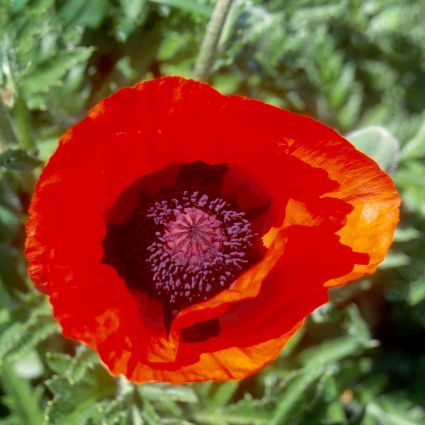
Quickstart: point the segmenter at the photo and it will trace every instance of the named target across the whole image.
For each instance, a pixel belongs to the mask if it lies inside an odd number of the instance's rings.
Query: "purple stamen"
[[[170,304],[179,303],[187,304],[194,300],[204,300],[211,296],[211,292],[220,290],[240,273],[241,268],[248,262],[247,253],[253,242],[255,235],[252,231],[250,222],[246,219],[244,212],[234,211],[228,203],[220,198],[210,199],[207,195],[196,192],[190,193],[186,190],[180,197],[156,202],[148,211],[147,215],[160,229],[155,233],[157,239],[147,247],[149,254],[147,260],[152,271],[154,287],[158,295],[166,297]]]

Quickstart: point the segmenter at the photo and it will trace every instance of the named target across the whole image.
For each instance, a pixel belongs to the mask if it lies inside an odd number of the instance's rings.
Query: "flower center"
[[[175,219],[165,226],[163,238],[165,241],[165,249],[176,263],[183,266],[200,266],[211,263],[219,254],[223,242],[225,238],[221,223],[217,218],[195,207],[186,207],[182,211],[176,210],[175,215]]]
[[[210,165],[201,161],[185,164],[173,164],[133,182],[129,187],[122,192],[107,215],[107,229],[103,242],[103,262],[113,267],[138,300],[141,291],[148,295],[147,299],[140,296],[142,313],[149,316],[159,300],[162,304],[164,329],[169,332],[172,322],[180,310],[194,304],[209,299],[230,286],[238,277],[261,259],[265,253],[261,238],[267,225],[265,213],[270,205],[270,200],[252,180],[225,164]],[[201,341],[214,335],[220,329],[219,322],[215,320],[199,323],[181,332],[186,341]]]
[[[171,305],[180,306],[207,299],[222,289],[239,274],[248,262],[247,253],[255,236],[250,223],[245,217],[245,213],[236,211],[226,202],[219,198],[210,199],[207,195],[198,192],[190,193],[185,191],[181,196],[155,203],[148,211],[147,217],[156,224],[155,239],[147,248],[148,254],[147,261],[151,267],[153,281],[156,293],[166,298]]]

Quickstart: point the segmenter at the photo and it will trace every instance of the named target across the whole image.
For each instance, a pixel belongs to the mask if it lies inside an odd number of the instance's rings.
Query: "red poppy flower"
[[[26,249],[30,276],[39,290],[49,295],[56,316],[66,336],[95,348],[113,375],[123,374],[133,381],[159,380],[177,383],[187,381],[239,379],[271,362],[309,313],[327,300],[327,287],[339,285],[373,272],[383,259],[392,239],[398,217],[399,197],[389,177],[371,160],[331,129],[315,121],[254,100],[221,94],[205,84],[176,77],[165,77],[123,89],[96,105],[89,114],[62,137],[59,146],[40,175],[29,212]]]

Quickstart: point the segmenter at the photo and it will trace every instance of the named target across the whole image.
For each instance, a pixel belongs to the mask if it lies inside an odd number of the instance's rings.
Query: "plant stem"
[[[206,81],[208,80],[211,70],[211,66],[213,62],[219,40],[228,14],[233,0],[217,0],[216,4],[207,27],[205,35],[201,45],[200,52],[199,52],[195,66],[194,74],[194,78],[199,80]]]
[[[8,111],[1,98],[0,99],[0,145],[16,144],[18,143],[14,128],[13,127]]]
[[[19,141],[22,148],[29,151],[36,151],[36,146],[34,140],[31,133],[31,122],[30,113],[24,100],[21,96],[18,95],[15,102],[15,107],[16,117],[15,119],[18,136]]]

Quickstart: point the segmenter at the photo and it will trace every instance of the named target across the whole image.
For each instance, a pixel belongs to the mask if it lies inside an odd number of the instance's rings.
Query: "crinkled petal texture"
[[[257,101],[235,96],[225,96],[203,83],[176,77],[165,77],[120,90],[94,107],[85,119],[73,127],[63,136],[57,149],[42,172],[30,207],[26,248],[30,275],[38,289],[49,294],[55,317],[62,326],[64,335],[87,344],[97,351],[113,375],[124,374],[132,381],[166,381],[176,383],[188,381],[239,379],[257,370],[274,359],[308,314],[327,300],[327,287],[339,285],[373,272],[384,257],[392,240],[399,213],[399,197],[390,179],[375,162],[360,152],[333,130],[309,118],[291,113]],[[161,322],[161,304],[142,291],[131,291],[112,266],[102,262],[102,241],[105,237],[108,213],[122,192],[134,182],[173,163],[181,164],[202,161],[208,164],[228,164],[258,183],[271,198],[269,228],[262,238],[266,249],[264,257],[241,275],[226,289],[209,299],[184,308],[173,321],[170,332],[165,332]],[[217,317],[220,322],[220,334],[198,342],[184,342],[180,329]],[[232,191],[232,182],[224,183],[225,190]]]

